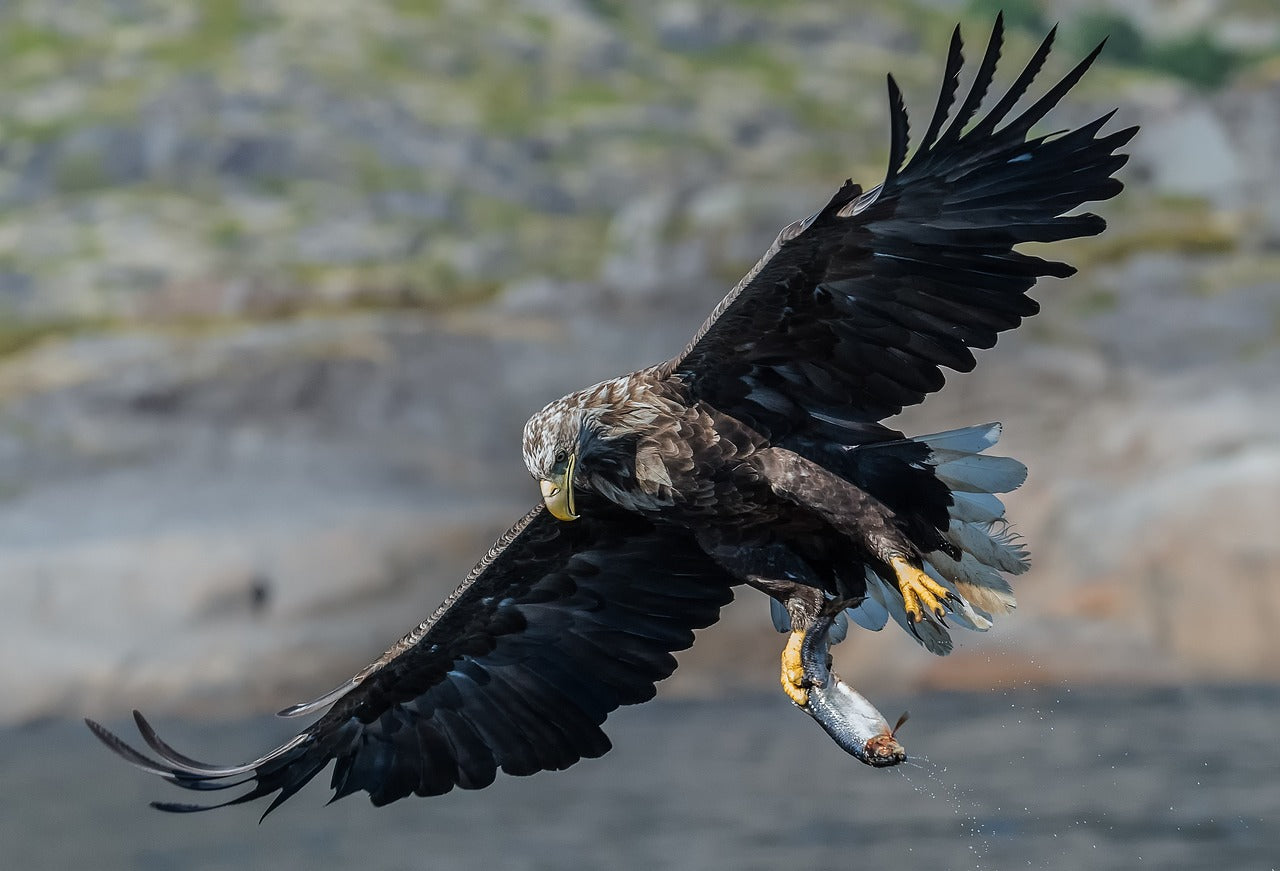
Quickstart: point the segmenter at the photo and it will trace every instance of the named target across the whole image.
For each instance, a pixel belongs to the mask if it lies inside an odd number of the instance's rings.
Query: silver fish
[[[894,735],[907,719],[905,712],[892,729],[883,715],[864,697],[842,680],[831,668],[829,633],[838,610],[824,608],[806,632],[801,649],[801,658],[807,695],[807,703],[799,707],[813,718],[835,741],[840,747],[865,764],[875,767],[890,767],[905,761],[908,756]]]

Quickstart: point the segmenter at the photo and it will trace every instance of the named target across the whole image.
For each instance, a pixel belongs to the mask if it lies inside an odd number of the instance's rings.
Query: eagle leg
[[[805,678],[802,656],[802,650],[808,629],[815,621],[821,609],[825,598],[822,592],[814,587],[793,581],[784,581],[751,574],[747,579],[747,583],[783,603],[791,619],[792,628],[781,656],[780,681],[784,692],[793,703],[802,708],[808,706],[808,685]]]
[[[891,509],[870,494],[819,465],[786,449],[773,447],[753,455],[752,462],[776,493],[796,505],[816,514],[836,529],[848,536],[868,553],[893,571],[910,622],[915,625],[925,620],[943,625],[948,605],[958,601],[954,594],[928,576],[910,555],[920,551],[904,536]]]
[[[810,566],[787,546],[777,543],[762,546],[744,547],[735,539],[723,539],[721,530],[710,528],[700,531],[699,540],[705,551],[731,574],[782,604],[787,611],[791,624],[789,636],[781,657],[780,681],[785,693],[792,702],[804,709],[808,703],[808,687],[804,675],[802,650],[808,630],[814,624],[823,608],[826,597]]]

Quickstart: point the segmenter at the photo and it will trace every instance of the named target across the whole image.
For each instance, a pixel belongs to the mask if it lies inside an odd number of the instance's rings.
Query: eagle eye
[[[558,465],[566,461],[567,459],[567,453],[564,449],[560,449],[555,455],[554,459],[554,463]]]

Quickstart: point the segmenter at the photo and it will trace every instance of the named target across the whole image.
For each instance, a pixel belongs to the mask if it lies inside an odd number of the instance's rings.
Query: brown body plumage
[[[887,560],[896,554],[918,561],[929,551],[944,549],[959,555],[934,526],[915,524],[927,533],[912,540],[912,525],[901,521],[879,500],[845,478],[767,438],[742,421],[693,396],[681,377],[660,365],[607,381],[554,401],[530,419],[525,428],[525,459],[532,475],[543,480],[555,477],[556,458],[576,458],[570,487],[597,495],[662,527],[689,531],[709,555],[740,582],[769,580],[788,570],[792,579],[820,588],[836,598],[859,599],[864,595],[863,565],[871,564],[884,575],[893,576]]]

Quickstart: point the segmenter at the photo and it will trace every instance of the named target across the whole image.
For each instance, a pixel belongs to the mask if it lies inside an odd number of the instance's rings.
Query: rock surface
[[[919,115],[930,104],[952,9],[923,5],[909,22],[872,4],[838,20],[822,6],[788,16],[748,2],[712,12],[692,3],[655,4],[652,16],[571,2],[529,4],[527,15],[487,17],[461,4],[436,3],[428,16],[377,3],[336,27],[321,4],[253,4],[155,4],[109,4],[95,26],[41,4],[17,3],[0,12],[15,85],[0,105],[8,127],[0,154],[0,559],[0,630],[12,654],[0,664],[0,720],[148,708],[267,710],[319,693],[368,661],[435,607],[498,533],[537,499],[518,454],[526,416],[562,392],[671,356],[784,223],[812,210],[846,174],[873,182],[885,147],[880,76],[892,67]],[[1120,103],[1122,121],[1146,124],[1104,236],[1060,247],[1081,274],[1037,289],[1045,311],[900,424],[917,433],[998,419],[1007,425],[1000,449],[1029,463],[1032,478],[1008,503],[1036,563],[1019,585],[1020,611],[940,661],[895,631],[855,634],[838,650],[842,675],[870,688],[898,681],[972,687],[1012,680],[1280,679],[1280,537],[1280,267],[1275,154],[1280,153],[1279,68],[1262,56],[1215,94],[1168,75],[1103,64],[1057,119],[1075,124]],[[683,659],[672,692],[774,685],[778,643],[756,594],[748,591]],[[1006,58],[1022,56],[1030,37],[1016,30]]]

